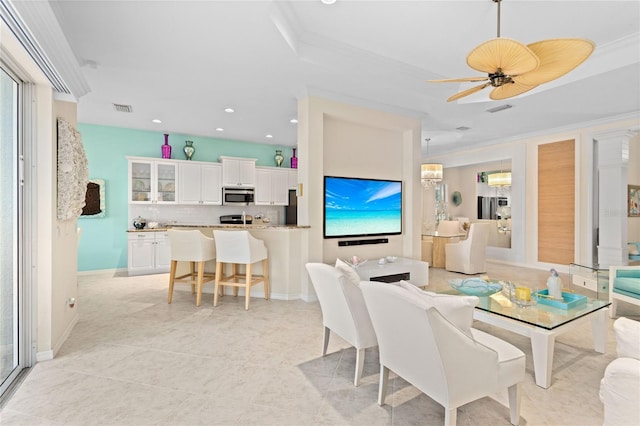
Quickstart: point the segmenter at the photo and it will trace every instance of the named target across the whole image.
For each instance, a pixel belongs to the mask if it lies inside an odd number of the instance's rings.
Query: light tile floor
[[[362,384],[356,388],[352,383],[356,351],[332,334],[328,356],[320,358],[322,333],[321,312],[318,303],[252,299],[250,311],[243,310],[243,299],[225,295],[217,309],[212,308],[212,294],[203,295],[203,305],[197,309],[190,291],[177,291],[172,305],[166,303],[168,275],[130,277],[96,274],[79,276],[79,303],[80,320],[54,360],[38,363],[0,412],[0,423],[10,425],[321,425],[438,425],[444,422],[444,409],[403,380],[392,375],[386,406],[377,406],[378,369],[377,349],[367,350]],[[530,344],[526,338],[476,322],[474,326],[494,334],[516,345],[527,354],[526,380],[523,386],[521,425],[602,425],[603,411],[598,396],[599,383],[606,365],[616,356],[612,320],[608,320],[609,330],[607,354],[593,352],[590,327],[587,323],[574,334],[560,336],[555,347],[552,385],[547,391],[534,384]],[[509,417],[505,393],[466,404],[458,410],[458,425],[508,425]],[[490,277],[517,280],[538,288],[544,285],[548,272],[494,264],[488,264]],[[447,289],[447,279],[461,275],[431,268],[429,290]],[[622,304],[618,314],[640,319],[638,307]]]

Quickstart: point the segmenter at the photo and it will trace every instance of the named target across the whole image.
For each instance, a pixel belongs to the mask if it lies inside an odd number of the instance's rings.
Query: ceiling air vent
[[[512,105],[506,104],[504,105],[488,109],[489,110],[485,110],[490,113],[494,113],[508,109],[512,108]]]
[[[129,105],[117,104],[113,104],[116,111],[120,112],[131,113],[132,111],[132,107]]]

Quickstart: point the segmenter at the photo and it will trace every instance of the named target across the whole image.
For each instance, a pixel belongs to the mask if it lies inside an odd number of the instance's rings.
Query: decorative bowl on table
[[[355,256],[350,259],[344,259],[344,262],[351,266],[351,267],[355,269],[365,264],[368,260],[369,259],[360,259]]]
[[[487,297],[502,290],[503,285],[497,282],[488,281],[478,278],[468,278],[466,279],[449,279],[449,285],[455,290],[466,295],[469,295],[481,297]]]

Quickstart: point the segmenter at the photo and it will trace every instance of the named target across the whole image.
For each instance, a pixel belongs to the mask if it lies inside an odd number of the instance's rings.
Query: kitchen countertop
[[[178,228],[182,227],[197,228],[227,229],[304,229],[309,229],[311,226],[287,225],[257,224],[249,224],[245,225],[239,224],[173,224],[165,226],[151,229],[150,228],[138,229],[128,229],[127,232],[160,232],[165,231],[171,228]]]

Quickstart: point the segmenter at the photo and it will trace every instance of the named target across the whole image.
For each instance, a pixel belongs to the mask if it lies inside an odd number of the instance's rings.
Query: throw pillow
[[[639,255],[640,253],[636,244],[634,244],[630,243],[629,245],[628,243],[628,251],[629,255]]]
[[[336,261],[335,268],[342,274],[346,281],[358,287],[359,287],[360,283],[360,278],[356,271],[350,266],[339,258]]]
[[[473,321],[473,310],[480,300],[475,296],[463,296],[439,294],[422,290],[412,284],[405,281],[401,281],[400,286],[417,297],[425,308],[435,307],[445,318],[470,337],[472,337],[471,328]]]

